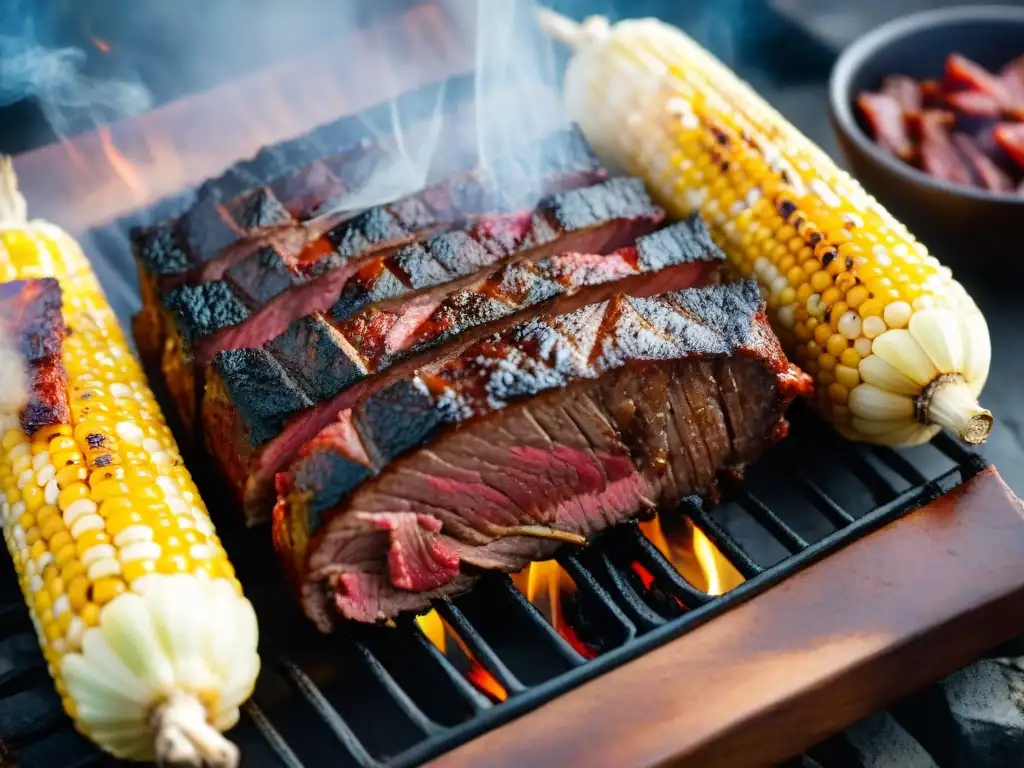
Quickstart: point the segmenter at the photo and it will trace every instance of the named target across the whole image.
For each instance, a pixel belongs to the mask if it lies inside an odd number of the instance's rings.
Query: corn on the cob
[[[71,237],[48,222],[27,221],[9,160],[0,156],[0,281],[56,276],[62,289],[64,320],[69,330],[61,353],[68,375],[70,423],[45,427],[29,437],[21,429],[16,411],[0,412],[0,503],[4,533],[45,657],[68,715],[82,733],[119,758],[234,767],[238,761],[238,750],[221,734],[238,719],[240,704],[250,695],[259,669],[256,617],[238,582],[166,424],[83,252]]]
[[[921,444],[944,426],[972,445],[985,441],[992,427],[992,415],[976,401],[988,375],[991,350],[987,325],[978,307],[951,274],[862,188],[722,64],[682,32],[653,19],[618,22],[614,27],[597,17],[581,25],[540,8],[541,26],[576,50],[566,75],[565,92],[570,113],[603,158],[645,178],[668,210],[681,217],[699,211],[739,274],[757,279],[768,302],[772,323],[790,358],[817,379],[816,410],[848,438],[896,446]]]

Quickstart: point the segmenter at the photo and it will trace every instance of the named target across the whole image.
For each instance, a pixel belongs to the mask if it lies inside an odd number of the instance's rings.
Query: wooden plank
[[[705,768],[776,765],[875,711],[976,659],[980,654],[1024,632],[1024,515],[1021,504],[991,467],[968,482],[930,504],[857,541],[693,631],[433,761],[434,768],[465,765],[632,766],[672,765]]]
[[[252,156],[260,147],[300,136],[318,125],[366,109],[419,87],[473,71],[473,41],[456,37],[448,9],[440,2],[424,2],[362,30],[341,31],[330,45],[209,90],[167,104],[130,119],[16,156],[13,163],[33,217],[48,219],[77,234],[153,204],[217,174],[239,159]],[[394,57],[395,50],[406,52],[406,57]]]

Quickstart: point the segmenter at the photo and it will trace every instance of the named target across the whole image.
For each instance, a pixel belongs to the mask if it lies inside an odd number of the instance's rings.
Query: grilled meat
[[[205,365],[221,350],[261,346],[287,330],[293,322],[315,311],[338,313],[339,301],[346,311],[385,299],[393,299],[466,277],[483,268],[513,260],[534,259],[562,251],[573,250],[602,253],[630,244],[639,236],[651,231],[663,218],[663,212],[652,204],[641,182],[634,179],[612,179],[597,185],[554,195],[529,212],[481,218],[469,230],[446,233],[405,247],[388,257],[380,255],[364,265],[357,259],[299,282],[297,275],[273,253],[265,253],[263,271],[248,275],[246,280],[211,281],[195,286],[179,286],[164,299],[176,322],[168,335],[194,363],[195,375],[201,376]],[[179,392],[192,390],[202,395],[202,382],[180,382],[165,369],[169,386],[177,401]],[[195,424],[195,402],[182,416],[187,424]],[[179,362],[170,363],[180,370]]]
[[[146,335],[137,338],[141,356],[151,359],[158,351],[163,338],[163,319],[160,307],[162,292],[184,280],[187,274],[251,231],[295,221],[293,210],[307,208],[309,199],[332,200],[362,186],[386,150],[379,144],[361,141],[341,152],[330,165],[325,161],[317,161],[314,165],[286,172],[280,179],[270,178],[271,186],[257,186],[225,199],[227,189],[234,189],[233,185],[206,187],[190,210],[172,221],[133,230],[131,238],[138,269],[142,308],[134,325]],[[297,185],[298,179],[318,179],[324,186],[311,188]]]
[[[252,521],[267,513],[272,475],[289,460],[299,446],[332,420],[336,413],[431,360],[451,356],[486,335],[541,312],[566,312],[621,292],[640,297],[717,281],[718,265],[724,257],[699,221],[677,224],[641,238],[637,244],[606,255],[566,253],[531,262],[517,262],[468,280],[456,281],[419,294],[413,301],[369,307],[342,321],[314,315],[298,322],[260,350],[235,350],[215,356],[202,412],[207,446],[230,479],[246,490],[246,511]]]
[[[514,211],[530,205],[536,200],[537,194],[548,195],[600,182],[606,174],[578,131],[572,129],[554,133],[532,147],[525,166],[507,160],[496,168],[478,169],[453,176],[397,201],[372,208],[355,216],[325,214],[311,220],[273,220],[250,228],[250,236],[233,244],[195,269],[191,282],[199,283],[238,273],[249,274],[254,270],[243,263],[251,256],[269,248],[294,270],[305,275],[319,275],[355,258],[382,252],[392,253],[404,245],[457,227],[472,217],[490,213]],[[536,166],[544,167],[544,177],[539,184],[525,176]]]
[[[683,495],[712,493],[719,471],[743,468],[784,431],[783,411],[792,398],[809,390],[809,379],[788,363],[768,326],[757,285],[748,282],[664,294],[646,299],[619,296],[566,314],[542,316],[480,341],[455,358],[428,366],[363,400],[307,446],[288,472],[278,477],[279,500],[274,513],[274,541],[300,592],[305,610],[323,631],[330,630],[335,613],[364,622],[389,618],[402,611],[427,609],[430,600],[467,589],[482,570],[517,571],[532,560],[548,559],[563,542],[581,543],[612,525],[678,502]]]
[[[67,375],[61,356],[65,332],[62,310],[62,296],[59,284],[54,278],[9,281],[0,284],[0,316],[6,324],[6,330],[26,368],[27,400],[21,414],[21,427],[30,436],[41,428],[67,422],[69,417]]]
[[[438,189],[421,200],[405,201],[375,208],[339,227],[332,238],[321,237],[344,215],[330,215],[330,206],[365,185],[371,174],[397,150],[391,135],[372,142],[364,140],[337,154],[301,167],[287,167],[276,176],[268,169],[267,186],[255,186],[226,199],[221,185],[213,185],[186,214],[171,222],[132,232],[144,308],[135,322],[143,356],[152,359],[161,345],[166,318],[162,318],[160,295],[187,279],[196,282],[221,278],[227,269],[259,251],[277,251],[288,264],[297,261],[302,250],[307,263],[336,252],[336,259],[354,255],[362,237],[382,249],[388,237],[396,245],[450,226],[457,216],[500,209],[515,202],[486,187],[488,181],[481,173],[464,180],[461,185]],[[577,129],[554,133],[530,151],[531,167],[551,168],[551,177],[543,192],[551,193],[600,180],[605,175]],[[514,180],[514,169],[498,168],[497,179]],[[463,132],[470,125],[456,117],[451,120]],[[409,131],[415,134],[431,127],[427,122]],[[433,214],[433,224],[422,217]],[[317,215],[327,208],[328,215]]]

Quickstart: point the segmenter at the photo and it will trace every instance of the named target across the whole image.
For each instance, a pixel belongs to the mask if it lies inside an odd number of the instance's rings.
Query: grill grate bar
[[[834,525],[838,528],[842,528],[855,522],[855,517],[849,513],[838,504],[812,480],[805,475],[789,472],[788,477],[803,493],[809,499],[816,509]]]
[[[624,636],[623,644],[637,637],[637,627],[626,615],[586,566],[580,560],[581,553],[575,551],[558,557],[558,561],[569,574],[579,589],[606,612],[606,617],[619,626],[620,630]]]
[[[315,710],[337,739],[357,762],[365,768],[373,768],[380,765],[366,749],[358,738],[312,680],[292,661],[284,655],[277,654],[278,665],[283,672],[285,677]]]
[[[609,592],[621,598],[617,602],[637,628],[646,631],[663,625],[666,619],[650,608],[641,596],[626,579],[623,573],[609,558],[607,553],[602,552],[597,554],[592,558],[598,566],[595,570],[598,578]]]
[[[286,768],[305,768],[304,764],[295,754],[286,741],[274,727],[260,707],[254,701],[250,700],[243,705],[243,709],[249,716],[265,741]]]
[[[841,453],[847,464],[854,472],[857,477],[870,491],[877,505],[882,505],[892,500],[898,493],[891,483],[869,462],[859,447],[852,443],[833,438],[833,442]]]
[[[448,600],[441,600],[436,604],[435,609],[455,631],[471,652],[475,658],[497,681],[511,697],[526,690],[522,682],[513,674],[458,607]]]
[[[763,572],[764,568],[754,561],[746,552],[728,533],[720,523],[711,516],[700,501],[694,497],[688,497],[683,504],[684,513],[692,520],[720,551],[746,579],[753,578]]]
[[[410,617],[402,617],[398,623],[400,628],[414,637],[414,642],[421,645],[455,688],[457,692],[475,711],[480,712],[489,709],[493,706],[490,700],[469,683],[450,661],[414,624],[414,620]]]
[[[395,680],[380,661],[362,641],[352,640],[353,645],[364,663],[374,676],[381,684],[406,716],[426,735],[431,735],[441,731],[442,727],[427,717]]]
[[[525,621],[530,622],[534,627],[545,635],[545,639],[557,650],[564,659],[575,666],[582,664],[586,659],[549,623],[538,609],[528,601],[526,597],[512,582],[511,578],[506,576],[499,581],[499,588],[507,593],[506,596],[523,616]]]
[[[792,554],[797,554],[808,547],[809,543],[758,498],[747,489],[731,478],[728,482],[729,495],[736,501],[775,538]]]
[[[973,467],[978,464],[979,455],[966,448],[960,441],[955,439],[952,435],[942,431],[932,439],[931,444],[942,453],[959,465]],[[973,475],[977,470],[971,473]]]
[[[909,461],[906,457],[887,447],[873,447],[875,455],[913,486],[924,485],[929,479]]]
[[[695,587],[686,580],[647,537],[635,526],[631,526],[623,531],[621,547],[628,550],[630,556],[641,564],[654,578],[659,587],[675,596],[689,609],[709,603],[713,598]]]

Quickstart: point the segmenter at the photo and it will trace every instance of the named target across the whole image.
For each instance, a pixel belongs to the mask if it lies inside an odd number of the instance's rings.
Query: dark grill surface
[[[242,747],[245,765],[263,766],[409,766],[419,764],[679,635],[975,474],[986,463],[945,435],[920,448],[899,453],[846,443],[797,408],[792,435],[752,468],[743,482],[725,483],[722,502],[710,510],[694,499],[684,499],[675,515],[688,517],[749,580],[723,597],[711,598],[688,583],[636,527],[622,526],[581,551],[565,549],[560,563],[578,587],[562,606],[578,642],[568,642],[505,576],[489,575],[470,594],[436,608],[461,643],[448,636],[448,649],[464,647],[479,666],[463,650],[442,655],[408,618],[394,628],[354,626],[331,638],[314,633],[281,584],[266,529],[248,532],[226,528],[225,515],[215,516],[222,536],[260,619],[263,669],[254,695],[231,737]],[[24,767],[59,768],[106,764],[103,755],[75,733],[61,711],[10,567],[0,564],[0,766],[7,754]],[[98,271],[124,324],[138,304],[119,277],[133,272],[123,241],[128,222],[82,239],[93,254],[103,253]],[[196,476],[210,509],[219,508],[216,479]],[[480,668],[509,695],[504,703],[482,691]],[[464,98],[472,89],[463,80],[449,85],[448,100]],[[273,167],[273,151],[249,170],[259,176]],[[848,764],[823,753],[814,756],[824,768]],[[633,567],[636,562],[654,579],[647,589]],[[182,200],[162,206],[159,218],[174,214]],[[196,474],[205,462],[188,457],[188,465]],[[354,119],[351,126],[355,138],[367,128]]]
[[[712,598],[690,585],[636,527],[623,526],[583,550],[565,550],[559,562],[578,587],[562,606],[579,642],[567,642],[504,574],[485,577],[471,594],[437,605],[438,612],[489,676],[509,694],[501,703],[470,681],[480,675],[464,652],[441,654],[408,617],[394,628],[355,626],[332,638],[317,635],[297,612],[273,569],[266,530],[221,532],[261,620],[263,673],[233,737],[242,749],[247,766],[414,766],[686,631],[854,539],[890,521],[977,472],[985,463],[944,435],[922,448],[900,453],[845,443],[798,411],[792,434],[749,472],[745,481],[726,483],[722,504],[708,510],[696,499],[684,499],[677,514],[688,516],[749,580],[723,597]],[[0,585],[0,736],[22,766],[68,767],[100,763],[103,757],[75,733],[60,710],[12,573]],[[638,562],[654,579],[646,589],[632,565]],[[215,497],[206,478],[198,478],[209,502]],[[459,648],[448,635],[448,648]]]

